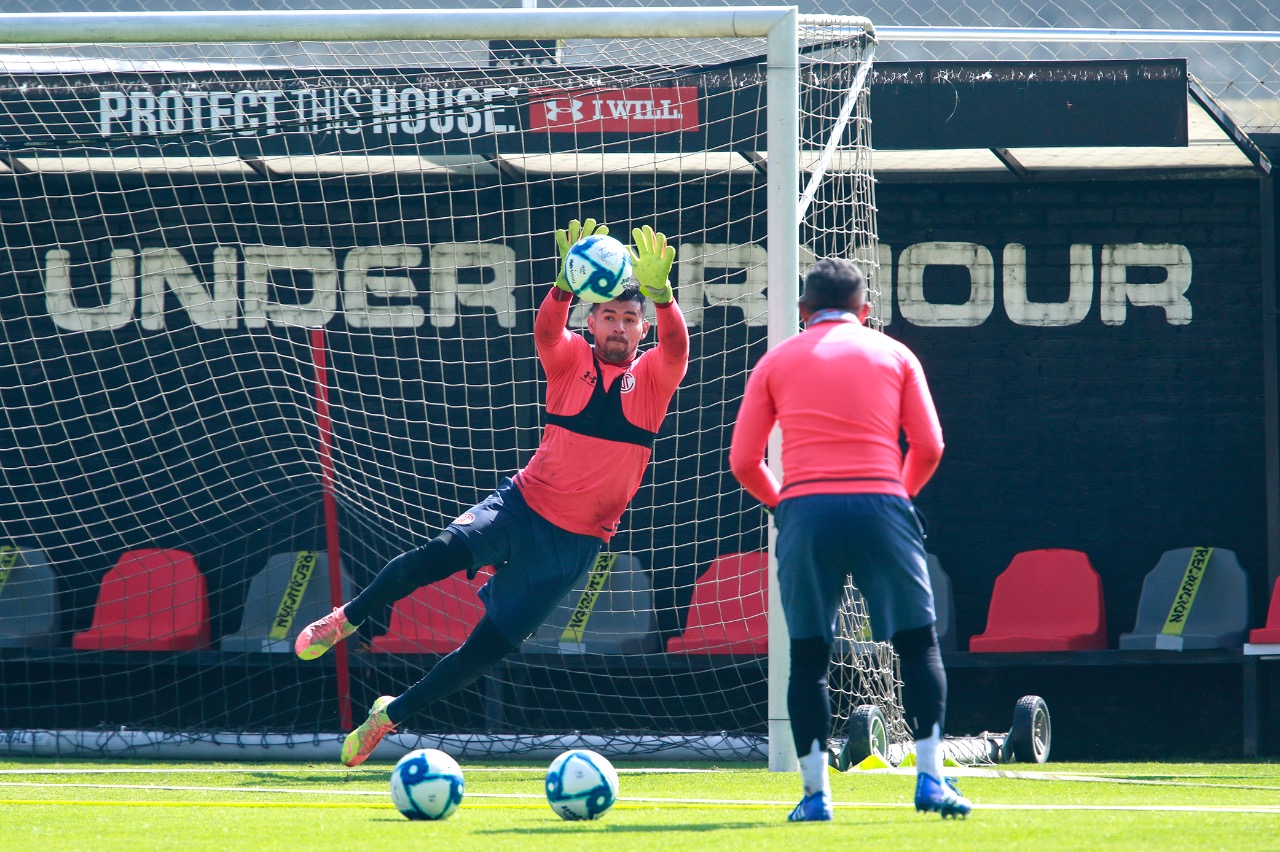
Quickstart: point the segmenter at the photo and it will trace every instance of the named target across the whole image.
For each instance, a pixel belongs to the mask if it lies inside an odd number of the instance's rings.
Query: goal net
[[[767,520],[727,470],[728,439],[750,367],[774,339],[795,332],[796,273],[818,254],[857,259],[874,285],[877,255],[866,89],[873,29],[860,18],[796,19],[793,9],[744,10],[512,10],[490,13],[366,13],[6,16],[0,91],[0,465],[0,684],[0,724],[11,750],[155,753],[174,744],[237,757],[234,746],[271,747],[270,756],[329,754],[377,695],[400,693],[457,644],[480,615],[475,583],[458,576],[414,594],[319,661],[304,663],[290,653],[297,630],[365,586],[389,559],[435,534],[528,460],[542,436],[542,379],[531,339],[534,311],[557,272],[553,231],[575,218],[605,221],[619,237],[649,223],[678,248],[673,284],[692,335],[691,365],[655,444],[651,469],[607,552],[540,631],[470,690],[432,705],[390,740],[392,748],[438,744],[457,754],[529,753],[583,743],[613,755],[640,752],[762,757],[768,735]],[[883,706],[898,740],[905,739],[892,656],[856,640],[865,614],[850,608],[832,679],[838,720],[860,703]]]

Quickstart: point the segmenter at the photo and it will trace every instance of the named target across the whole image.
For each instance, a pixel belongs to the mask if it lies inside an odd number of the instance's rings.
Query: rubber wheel
[[[876,705],[857,705],[850,714],[847,730],[847,739],[838,756],[836,767],[841,771],[846,771],[874,753],[887,760],[888,746],[888,735],[887,724],[883,713]]]
[[[1051,743],[1051,721],[1046,702],[1038,696],[1031,695],[1020,698],[1015,706],[1012,725],[1005,743],[1006,759],[1021,762],[1042,764],[1047,761]]]

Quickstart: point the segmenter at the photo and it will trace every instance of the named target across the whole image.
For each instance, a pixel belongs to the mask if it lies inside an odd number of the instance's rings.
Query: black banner
[[[680,74],[637,68],[621,75],[602,73],[590,79],[619,82],[549,81],[545,75],[530,77],[482,72],[377,70],[156,73],[0,79],[0,145],[7,149],[93,147],[121,150],[159,150],[179,145],[185,154],[234,154],[246,156],[364,152],[473,155],[601,150],[669,152],[755,147],[763,129],[763,77],[757,67]]]
[[[598,151],[640,153],[765,149],[765,78],[763,66],[751,63],[681,72],[658,68],[596,69],[589,78],[543,72],[368,69],[329,71],[212,71],[0,78],[0,149],[92,147],[160,153],[175,145],[188,155],[219,154],[249,157],[352,152],[491,155]],[[878,63],[870,79],[876,147],[883,149],[1186,145],[1186,60],[1136,60],[1062,63]],[[854,74],[853,64],[807,65],[805,76],[823,80],[822,86],[805,86],[802,114],[829,125]],[[806,136],[821,139],[818,127],[806,127]]]

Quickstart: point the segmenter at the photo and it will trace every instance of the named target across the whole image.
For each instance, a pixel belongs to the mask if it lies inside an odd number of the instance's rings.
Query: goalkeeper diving
[[[594,343],[566,327],[573,295],[563,267],[570,246],[586,236],[608,234],[608,228],[590,219],[555,232],[561,271],[538,308],[534,326],[535,347],[547,379],[545,429],[540,445],[526,465],[429,541],[392,559],[357,597],[305,628],[295,642],[295,653],[304,660],[314,659],[416,589],[464,570],[472,579],[482,565],[498,568],[478,592],[486,611],[466,641],[400,696],[379,696],[365,721],[345,738],[341,758],[347,767],[362,764],[385,736],[419,710],[470,685],[523,643],[544,621],[596,559],[640,485],[668,406],[687,369],[690,336],[668,280],[675,254],[664,235],[647,226],[633,230],[632,264],[634,278],[614,300],[592,305],[586,321]],[[657,322],[657,344],[641,353],[639,345],[649,332],[645,299],[653,301]]]

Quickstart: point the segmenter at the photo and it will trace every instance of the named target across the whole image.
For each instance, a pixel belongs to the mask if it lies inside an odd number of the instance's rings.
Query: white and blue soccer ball
[[[563,753],[552,762],[546,775],[546,796],[551,809],[565,820],[593,820],[602,817],[616,801],[619,787],[617,771],[608,760],[596,752],[579,749]]]
[[[406,817],[412,820],[444,820],[457,809],[463,799],[464,783],[462,771],[457,762],[447,754],[435,749],[418,749],[403,756],[393,768],[391,778],[391,796],[396,808]]]
[[[619,240],[607,235],[592,235],[579,240],[570,247],[565,260],[564,269],[565,277],[572,290],[584,301],[599,303],[607,302],[618,297],[632,278],[632,263],[627,249]]]

